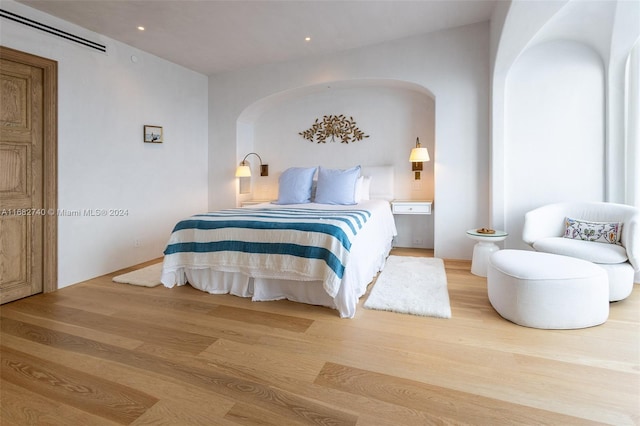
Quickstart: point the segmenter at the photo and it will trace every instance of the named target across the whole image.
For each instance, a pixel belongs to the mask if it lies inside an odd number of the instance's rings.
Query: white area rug
[[[149,287],[154,287],[161,284],[160,278],[163,264],[161,262],[156,264],[121,275],[117,276],[112,279],[115,282],[135,285]]]
[[[385,267],[378,277],[368,298],[364,304],[365,308],[441,318],[451,318],[451,313],[444,262],[438,258],[395,256],[388,257]]]

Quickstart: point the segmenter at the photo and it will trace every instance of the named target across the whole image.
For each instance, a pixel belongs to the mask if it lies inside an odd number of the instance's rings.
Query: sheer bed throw
[[[341,317],[352,318],[355,314],[358,300],[366,291],[367,285],[383,267],[391,248],[396,229],[388,200],[366,200],[352,206],[309,203],[285,206],[266,203],[246,208],[224,210],[190,217],[177,223],[171,235],[165,253],[161,282],[167,288],[188,283],[195,288],[214,294],[231,294],[259,301],[286,299],[303,303],[326,306],[338,310]]]

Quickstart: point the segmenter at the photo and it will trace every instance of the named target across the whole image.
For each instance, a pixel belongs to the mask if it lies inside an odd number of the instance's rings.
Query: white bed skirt
[[[209,269],[191,269],[187,268],[175,272],[177,285],[183,285],[188,282],[194,288],[213,294],[229,294],[241,297],[249,297],[254,301],[288,300],[308,304],[325,306],[337,310],[342,318],[352,318],[355,314],[359,298],[365,294],[368,285],[378,272],[382,270],[392,246],[391,242],[378,254],[373,262],[369,258],[364,267],[346,268],[343,282],[337,295],[332,298],[325,290],[322,281],[303,281],[263,278],[254,278],[239,272],[222,272]]]

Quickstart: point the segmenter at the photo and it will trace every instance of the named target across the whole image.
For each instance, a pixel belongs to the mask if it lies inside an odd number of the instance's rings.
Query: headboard
[[[370,198],[377,199],[392,200],[394,197],[394,170],[393,166],[361,166],[361,176],[371,176]]]

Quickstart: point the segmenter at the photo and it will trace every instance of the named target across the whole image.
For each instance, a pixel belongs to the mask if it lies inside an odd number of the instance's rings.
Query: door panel
[[[26,216],[7,216],[0,219],[0,244],[3,248],[3,252],[0,256],[0,271],[3,295],[3,298],[22,297],[31,293],[31,271],[28,258],[30,234]]]
[[[54,125],[47,110],[51,108],[51,99],[45,101],[45,67],[30,63],[32,58],[37,62],[44,59],[3,48],[0,51],[0,302],[4,303],[51,289],[51,283],[44,283],[52,277],[49,269],[45,277],[45,268],[51,269],[51,253],[45,253],[52,245],[51,237],[55,238],[55,233],[45,232],[45,220],[50,226],[55,217],[47,218],[47,210],[51,205],[51,195],[55,199],[55,185],[53,194],[45,194],[45,187],[51,188],[51,169],[46,166],[51,163],[51,153],[55,153],[55,146],[46,148],[46,143],[56,143],[54,138],[44,136],[54,134],[47,127]],[[55,184],[55,167],[53,177]]]
[[[0,193],[7,196],[28,198],[28,194],[27,190],[28,186],[29,160],[29,145],[18,145],[6,143],[0,145]]]
[[[9,69],[6,69],[7,75],[3,74],[0,78],[2,86],[2,93],[1,102],[3,106],[0,116],[0,119],[5,127],[19,128],[27,131],[28,121],[28,107],[27,92],[28,80],[15,75],[8,75]]]

